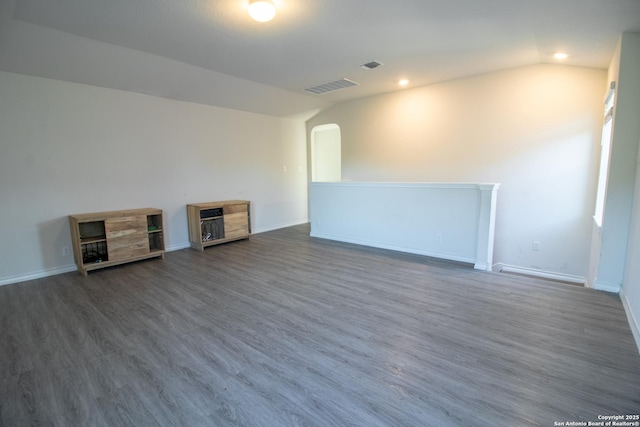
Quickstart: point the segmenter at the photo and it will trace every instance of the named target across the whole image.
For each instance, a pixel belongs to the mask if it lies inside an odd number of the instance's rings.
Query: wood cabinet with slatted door
[[[187,205],[187,211],[190,243],[192,248],[202,250],[206,247],[237,240],[250,238],[251,232],[250,209],[250,202],[242,200],[223,201],[200,203]]]
[[[156,257],[164,258],[165,249],[164,243],[163,215],[162,210],[153,208],[90,213],[73,215],[69,216],[74,258],[79,272],[86,276],[89,271],[134,261]]]

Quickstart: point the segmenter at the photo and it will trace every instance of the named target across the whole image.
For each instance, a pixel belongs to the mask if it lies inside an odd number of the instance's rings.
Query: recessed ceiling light
[[[271,0],[249,0],[249,15],[255,20],[259,22],[266,22],[272,20],[276,14],[276,10],[274,5]]]
[[[569,56],[567,53],[563,52],[557,52],[553,54],[554,58],[560,60],[564,60],[568,58]]]
[[[409,80],[405,79],[402,79],[398,81],[398,84],[401,86],[407,86],[409,84]]]

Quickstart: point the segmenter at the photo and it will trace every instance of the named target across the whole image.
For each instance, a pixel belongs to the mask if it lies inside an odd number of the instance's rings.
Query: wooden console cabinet
[[[88,271],[153,257],[164,257],[164,246],[163,215],[162,210],[153,208],[138,209],[70,215],[69,218],[75,262],[80,273],[87,275]]]
[[[224,201],[192,204],[187,205],[189,236],[191,247],[202,251],[205,247],[242,239],[248,239],[251,233],[250,216],[250,202],[241,200]]]

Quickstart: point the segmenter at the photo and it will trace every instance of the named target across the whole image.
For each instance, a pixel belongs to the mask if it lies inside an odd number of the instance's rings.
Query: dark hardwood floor
[[[467,265],[310,238],[307,225],[255,235],[252,239],[210,248],[202,253],[187,249],[166,254],[166,260],[156,259],[93,272],[87,277],[74,273],[0,287],[0,426],[115,426],[554,426],[554,422],[598,421],[598,415],[640,414],[640,359],[618,296],[568,285],[512,275],[475,271]]]

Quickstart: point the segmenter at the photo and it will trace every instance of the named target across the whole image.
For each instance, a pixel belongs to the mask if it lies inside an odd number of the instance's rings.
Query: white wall
[[[337,125],[323,125],[312,130],[311,139],[311,159],[312,181],[322,182],[341,181],[341,141],[340,130]]]
[[[606,85],[606,70],[553,65],[536,65],[382,95],[335,106],[307,121],[307,131],[324,123],[338,123],[342,134],[342,175],[344,180],[361,181],[451,182],[501,182],[498,200],[494,262],[519,268],[551,273],[571,279],[583,279],[587,273],[602,118],[602,101]],[[532,241],[539,241],[541,250],[533,251]]]
[[[616,82],[616,93],[614,105],[610,163],[603,220],[600,239],[601,245],[598,267],[594,287],[618,291],[622,287],[631,217],[638,150],[638,141],[640,137],[640,34],[624,33],[619,43],[610,68],[609,78]]]
[[[473,264],[476,269],[491,270],[492,264],[496,200],[499,184],[398,183],[314,182],[309,185],[309,211],[311,227],[311,236],[453,260]]]
[[[637,167],[634,196],[633,200],[634,202],[631,219],[631,225],[628,234],[629,238],[622,290],[621,295],[637,345],[640,351],[640,265],[637,260],[640,260],[640,153],[637,159]]]
[[[611,173],[615,170],[618,176],[615,180],[609,180],[609,190],[616,196],[612,201],[607,200],[603,230],[603,240],[608,240],[608,234],[612,229],[621,236],[618,247],[603,245],[603,249],[625,254],[623,270],[613,271],[611,264],[605,269],[600,269],[601,274],[622,275],[622,286],[621,295],[638,348],[640,349],[640,180],[640,33],[624,33],[619,48],[622,54],[611,63],[617,72],[618,85],[617,98],[614,113],[614,138],[612,144],[613,150],[621,150],[616,157],[612,156]],[[602,265],[611,260],[620,265],[614,257],[603,254]],[[616,203],[609,211],[613,215],[608,217],[609,203]],[[626,194],[627,199],[623,200],[621,196]],[[620,163],[613,163],[616,158]],[[623,229],[615,231],[615,227]],[[620,220],[621,216],[626,222]]]
[[[307,157],[304,122],[90,86],[16,74],[0,72],[0,284],[72,269],[72,257],[62,257],[61,247],[71,245],[67,214],[145,207],[158,207],[165,211],[166,245],[170,250],[188,246],[186,203],[231,199],[246,199],[252,202],[253,231],[258,232],[307,221]]]

